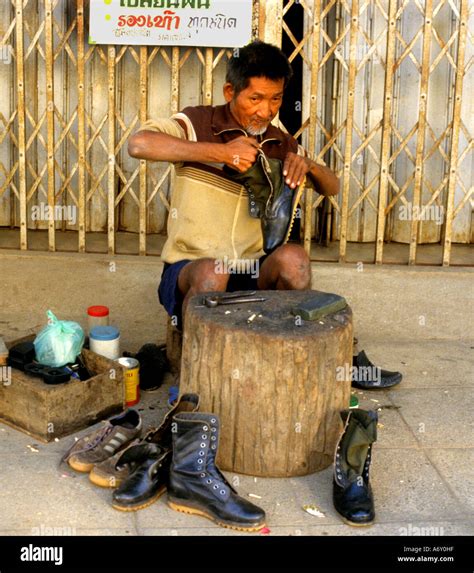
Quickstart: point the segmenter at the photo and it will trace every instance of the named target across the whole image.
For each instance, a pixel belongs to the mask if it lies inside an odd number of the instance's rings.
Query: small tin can
[[[116,360],[118,363],[126,369],[124,376],[125,387],[126,403],[127,406],[132,406],[138,403],[140,398],[139,387],[139,361],[133,358],[127,357],[123,357]]]

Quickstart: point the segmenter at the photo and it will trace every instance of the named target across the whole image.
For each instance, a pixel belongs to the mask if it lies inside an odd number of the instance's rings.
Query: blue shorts
[[[158,294],[159,300],[166,310],[169,316],[173,316],[177,317],[177,326],[181,329],[182,323],[182,306],[184,298],[178,287],[178,277],[180,272],[185,265],[192,260],[182,260],[171,264],[165,263],[158,290]],[[241,273],[243,274],[231,273],[227,287],[227,292],[251,290],[257,290],[257,277],[249,273]],[[259,260],[259,265],[261,265],[268,255],[264,255]]]

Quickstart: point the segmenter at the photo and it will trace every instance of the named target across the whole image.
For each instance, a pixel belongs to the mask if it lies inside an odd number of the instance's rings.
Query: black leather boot
[[[249,204],[249,215],[254,218],[260,217],[263,240],[263,249],[268,255],[279,246],[287,242],[290,235],[296,214],[296,210],[304,188],[304,181],[294,190],[285,184],[283,173],[283,164],[280,160],[267,157],[261,149],[259,149],[256,162],[245,172],[241,173],[229,168],[224,170],[233,180],[244,185],[248,192]]]
[[[173,457],[170,473],[168,492],[168,504],[171,508],[184,513],[200,515],[209,519],[222,526],[243,531],[258,531],[265,525],[265,515],[264,511],[238,495],[215,464],[219,434],[219,420],[215,414],[193,413],[182,413],[174,416],[173,420],[176,424],[176,430],[173,434]]]
[[[353,357],[352,380],[352,387],[360,389],[385,389],[399,384],[402,380],[402,374],[399,372],[385,370],[375,366],[369,359],[363,350]]]
[[[183,412],[196,412],[199,408],[199,397],[197,394],[189,393],[181,395],[173,407],[165,416],[159,428],[157,429],[150,429],[147,433],[144,439],[147,442],[157,444],[166,449],[172,449],[172,434],[171,427],[174,415]]]
[[[354,409],[341,412],[341,416],[345,424],[343,432],[338,443],[335,456],[333,488],[333,500],[335,508],[342,517],[345,523],[355,526],[366,526],[372,524],[375,517],[374,501],[369,479],[369,473],[372,445],[376,440],[377,412]]]
[[[170,461],[171,463],[171,451],[162,449],[157,444],[146,444],[149,450],[148,455],[136,468],[120,486],[114,491],[112,504],[115,509],[126,511],[135,511],[147,507],[156,501],[166,490],[168,484]],[[133,456],[133,451],[124,453],[124,459],[128,454]],[[124,463],[128,463],[125,458]]]

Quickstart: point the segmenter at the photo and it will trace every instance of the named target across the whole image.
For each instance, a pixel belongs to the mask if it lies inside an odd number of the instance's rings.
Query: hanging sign
[[[90,25],[89,44],[160,45],[226,47],[236,47],[245,45],[251,40],[252,22],[252,0],[90,0]]]

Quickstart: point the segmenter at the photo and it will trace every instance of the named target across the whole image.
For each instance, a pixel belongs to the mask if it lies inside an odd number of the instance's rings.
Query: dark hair
[[[293,73],[291,66],[286,56],[278,47],[259,40],[256,40],[242,48],[237,49],[227,65],[226,82],[230,83],[234,89],[237,95],[248,86],[252,77],[265,77],[272,80],[284,79],[285,89]]]

